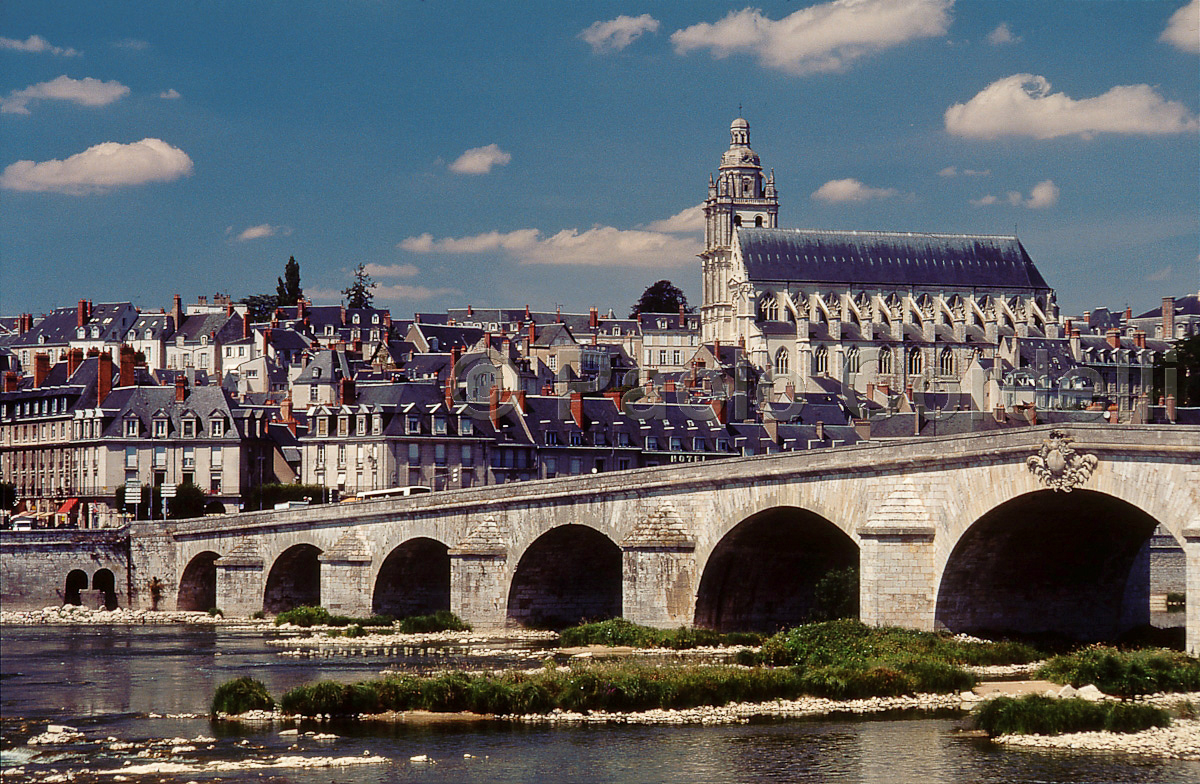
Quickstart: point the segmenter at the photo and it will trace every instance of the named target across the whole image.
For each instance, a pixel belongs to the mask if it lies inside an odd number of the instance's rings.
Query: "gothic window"
[[[878,371],[880,375],[889,375],[894,373],[893,364],[893,353],[891,348],[884,347],[879,350],[878,363],[879,369]]]
[[[763,296],[760,309],[762,321],[777,321],[779,318],[779,304],[773,294],[769,293]]]
[[[829,362],[828,349],[823,345],[817,347],[814,353],[814,371],[816,375],[828,375],[829,367]]]
[[[954,375],[954,358],[952,350],[948,347],[944,347],[940,354],[939,367],[941,376],[950,376]]]
[[[914,347],[908,351],[907,360],[907,372],[909,376],[921,375],[923,371],[923,366],[922,353],[920,347]]]
[[[789,354],[787,348],[780,348],[775,356],[774,363],[774,371],[777,376],[787,375],[789,372]]]
[[[857,346],[850,346],[846,353],[846,362],[847,372],[854,374],[860,372],[860,354]]]

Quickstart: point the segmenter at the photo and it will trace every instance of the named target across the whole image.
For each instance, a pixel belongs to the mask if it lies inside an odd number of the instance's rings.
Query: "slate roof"
[[[174,332],[170,315],[165,313],[144,313],[139,315],[134,323],[127,332],[126,338],[132,340],[147,339],[146,334],[148,330],[151,334],[149,339],[160,340],[170,337]]]
[[[1175,298],[1174,311],[1176,315],[1200,315],[1200,294],[1194,294],[1186,296]],[[1135,317],[1136,319],[1160,318],[1162,313],[1162,308],[1160,306]]]
[[[793,281],[864,286],[877,285],[897,286],[920,285],[955,287],[993,287],[1009,289],[1050,289],[1017,237],[1007,236],[961,235],[846,231],[744,228],[737,233],[741,255],[751,279],[761,281]]]

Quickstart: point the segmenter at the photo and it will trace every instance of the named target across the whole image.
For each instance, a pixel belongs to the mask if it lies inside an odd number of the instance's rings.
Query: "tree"
[[[1200,334],[1176,341],[1173,347],[1155,361],[1153,402],[1157,403],[1159,398],[1168,394],[1175,394],[1177,406],[1200,406]],[[1167,370],[1172,372],[1171,387],[1167,388]]]
[[[276,306],[281,307],[295,306],[304,295],[300,283],[300,266],[292,255],[285,266],[284,276],[278,279]]]
[[[259,294],[246,296],[240,303],[247,305],[248,309],[245,318],[251,323],[262,323],[270,320],[277,307],[277,296],[272,294]]]
[[[342,292],[347,297],[346,306],[353,309],[371,308],[374,290],[378,284],[373,281],[365,269],[365,265],[361,263],[353,270],[354,282]]]
[[[641,313],[677,313],[682,306],[684,312],[692,313],[694,309],[688,306],[686,295],[668,280],[660,280],[648,287],[631,310],[629,318],[635,318]]]

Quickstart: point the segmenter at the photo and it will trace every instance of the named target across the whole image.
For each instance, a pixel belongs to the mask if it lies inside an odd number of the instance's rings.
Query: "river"
[[[424,657],[352,656],[318,659],[283,656],[263,643],[263,631],[197,626],[0,626],[0,751],[5,781],[120,781],[393,782],[895,782],[1143,782],[1200,783],[1200,763],[1088,753],[1001,749],[985,740],[956,733],[954,717],[895,716],[871,719],[826,719],[709,727],[620,726],[529,726],[489,722],[412,725],[335,723],[300,727],[300,735],[281,735],[281,727],[214,724],[203,715],[216,685],[245,673],[262,680],[276,696],[294,685],[322,677],[348,681],[374,677],[383,667],[399,665],[418,669],[432,662]],[[83,732],[83,739],[67,745],[30,746],[26,743],[50,724],[66,724]],[[367,760],[370,764],[302,768],[320,758]],[[322,739],[306,732],[337,736]]]

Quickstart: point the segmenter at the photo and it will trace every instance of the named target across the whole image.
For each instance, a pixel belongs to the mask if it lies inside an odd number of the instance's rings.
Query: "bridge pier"
[[[507,551],[469,548],[453,548],[449,550],[451,575],[451,611],[476,629],[490,629],[501,628],[505,625],[507,616],[505,575],[507,563]]]
[[[622,548],[622,616],[632,622],[656,628],[673,628],[692,625],[694,621],[696,594],[696,573],[694,553],[694,544],[657,546],[626,546]]]
[[[931,526],[913,525],[901,527],[880,525],[860,528],[860,618],[864,624],[879,626],[894,626],[927,631],[934,630],[937,584],[934,547],[935,529]]]
[[[317,557],[320,567],[320,587],[321,605],[335,615],[344,615],[354,617],[368,617],[372,615],[372,587],[370,583],[371,563],[372,559],[364,541],[352,531],[347,531],[332,548]]]
[[[1186,649],[1190,655],[1200,656],[1200,520],[1197,520],[1183,531],[1186,562]]]
[[[214,563],[216,570],[216,588],[217,606],[230,617],[248,617],[263,609],[264,571],[264,563],[262,558],[247,548],[238,548],[226,556],[217,559]]]

